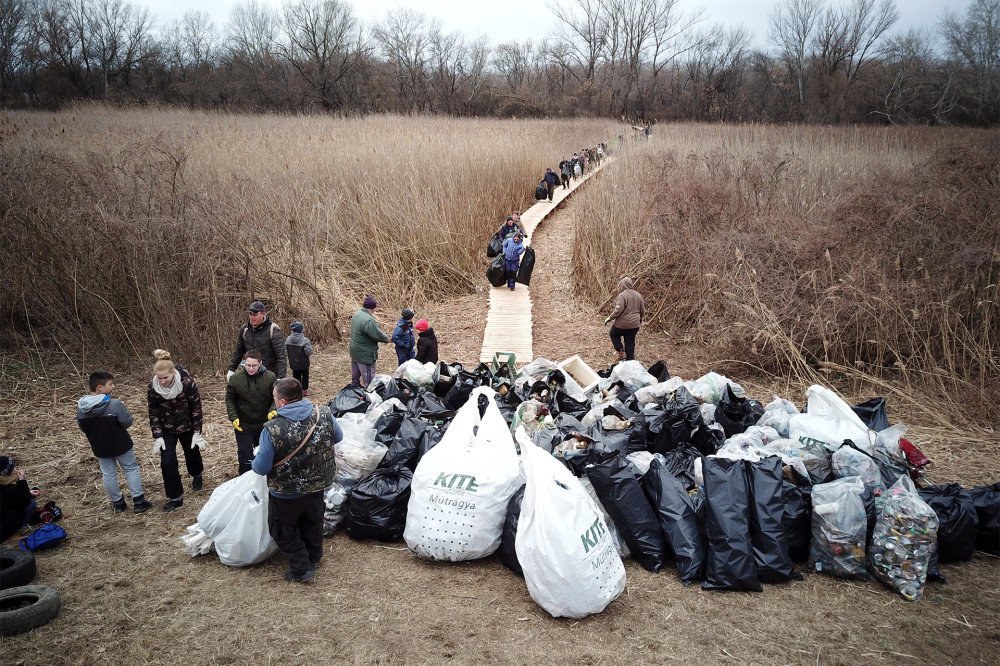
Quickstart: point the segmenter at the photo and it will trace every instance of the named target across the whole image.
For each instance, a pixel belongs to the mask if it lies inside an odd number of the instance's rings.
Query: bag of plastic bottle
[[[582,618],[603,611],[625,589],[626,573],[600,512],[575,476],[552,456],[531,443],[521,428],[515,434],[522,453],[526,483],[515,543],[517,558],[522,568],[529,593],[533,600],[554,617]]]
[[[826,483],[814,485],[812,489],[813,519],[808,567],[816,571],[842,577],[865,578],[865,557],[867,514],[862,497],[865,492],[864,482],[859,477],[849,477]]]
[[[874,577],[895,590],[908,600],[916,601],[921,598],[929,569],[930,560],[936,546],[938,519],[933,509],[921,499],[909,477],[903,476],[891,487],[877,519],[868,556],[869,570]]]

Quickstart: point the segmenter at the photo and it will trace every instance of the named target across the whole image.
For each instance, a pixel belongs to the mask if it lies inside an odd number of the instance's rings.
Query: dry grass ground
[[[0,639],[0,662],[23,664],[510,664],[543,663],[608,664],[724,663],[761,664],[1000,664],[1000,559],[977,553],[972,562],[942,567],[949,584],[929,586],[922,601],[912,604],[874,582],[843,581],[807,572],[803,582],[767,587],[762,594],[707,592],[682,585],[669,567],[656,576],[628,561],[626,592],[603,613],[580,621],[554,620],[531,600],[522,581],[494,558],[459,564],[426,563],[410,556],[402,545],[352,541],[342,533],[326,540],[325,558],[313,585],[293,586],[281,579],[286,567],[280,555],[259,566],[231,570],[211,555],[191,559],[182,550],[178,538],[195,519],[210,490],[235,473],[235,445],[224,413],[222,381],[212,376],[199,377],[207,420],[206,491],[187,494],[185,507],[173,514],[111,515],[95,461],[73,421],[79,381],[67,379],[70,368],[50,367],[50,377],[37,380],[8,362],[2,370],[7,394],[16,396],[0,427],[4,451],[23,460],[31,478],[64,508],[71,541],[39,556],[39,583],[59,588],[64,606],[57,620],[31,634]],[[536,355],[557,360],[576,352],[597,369],[610,358],[602,311],[569,295],[570,241],[575,233],[579,202],[571,200],[532,239],[539,261],[533,280]],[[973,485],[1000,479],[1000,448],[994,435],[974,449],[952,450],[947,437],[913,423],[916,441],[935,462],[932,479]],[[474,364],[480,346],[488,296],[482,292],[418,311],[436,326],[443,357]],[[648,362],[664,357],[675,374],[693,378],[712,367],[696,346],[673,341],[658,331],[645,331],[639,336],[639,359]],[[164,500],[159,472],[148,457],[149,439],[143,423],[145,374],[120,377],[120,395],[138,419],[133,431],[147,489],[158,505]],[[349,364],[344,345],[318,344],[312,392],[316,402],[330,399],[348,379]],[[763,398],[776,391],[801,402],[805,385],[747,383],[752,395]],[[392,370],[391,350],[382,350],[379,371]],[[909,422],[890,402],[890,420]],[[386,329],[391,323],[388,313],[376,311]]]

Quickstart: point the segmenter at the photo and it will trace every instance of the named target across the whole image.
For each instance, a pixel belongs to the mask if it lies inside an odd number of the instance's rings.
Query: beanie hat
[[[14,469],[14,461],[12,457],[6,456],[0,456],[0,475],[6,476],[11,474]]]
[[[296,322],[292,323],[290,328],[294,332],[300,333],[304,331],[304,326],[302,322]]]
[[[415,326],[416,330],[423,332],[429,329],[429,325],[426,319],[420,319]]]
[[[367,309],[375,309],[377,304],[375,299],[370,296],[366,296],[363,302],[363,307]]]
[[[414,312],[411,308],[406,308],[402,310],[401,315],[403,319],[407,321],[411,320],[414,316]]]

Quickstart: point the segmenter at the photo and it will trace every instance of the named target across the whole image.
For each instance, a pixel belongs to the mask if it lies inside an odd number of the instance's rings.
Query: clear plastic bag
[[[813,518],[808,566],[816,571],[837,576],[863,578],[865,574],[865,551],[867,516],[862,498],[865,488],[863,481],[857,477],[850,477],[827,483],[814,485],[812,490]]]
[[[881,506],[886,488],[882,481],[882,477],[877,464],[873,458],[847,445],[840,447],[831,457],[833,474],[838,478],[859,477],[866,485],[875,491],[877,506]]]
[[[415,359],[409,359],[394,371],[393,376],[396,379],[403,378],[418,386],[420,386],[428,390],[433,391],[434,387],[434,374],[435,368],[433,364],[423,364]]]
[[[640,362],[632,360],[619,363],[613,367],[608,383],[613,384],[621,380],[629,390],[634,392],[644,387],[657,384],[657,379],[647,372],[645,368]]]
[[[921,499],[909,477],[903,476],[887,492],[886,499],[876,522],[868,563],[874,577],[898,592],[906,599],[916,601],[921,599],[928,571],[929,561],[935,550],[939,521],[933,509]]]
[[[683,385],[683,380],[679,377],[672,377],[669,379],[650,386],[645,386],[635,391],[635,396],[641,406],[652,404],[662,404],[670,394],[678,388]]]
[[[335,445],[336,474],[335,481],[348,488],[353,487],[359,480],[373,471],[388,450],[386,446],[374,441],[374,435],[368,432],[374,430],[373,424],[366,419],[364,414],[348,414],[337,419],[344,433],[343,439]]]
[[[732,386],[733,394],[739,398],[745,398],[746,394],[743,388],[723,375],[714,372],[710,372],[705,375],[692,382],[688,385],[688,390],[699,402],[717,404],[721,398],[725,390],[727,384]]]

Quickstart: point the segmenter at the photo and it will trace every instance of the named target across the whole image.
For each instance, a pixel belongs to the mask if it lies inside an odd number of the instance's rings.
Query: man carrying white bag
[[[495,392],[487,387],[478,387],[472,391],[467,403],[460,409],[439,443],[424,454],[414,472],[403,537],[410,551],[419,557],[436,560],[459,561],[481,558],[492,554],[499,546],[508,503],[521,484],[520,465],[510,431],[494,399]]]
[[[527,480],[516,534],[515,549],[529,593],[533,600],[554,617],[582,618],[602,611],[623,592],[626,582],[626,572],[600,511],[580,482],[568,469],[549,454],[532,443],[521,426],[515,431]]]

